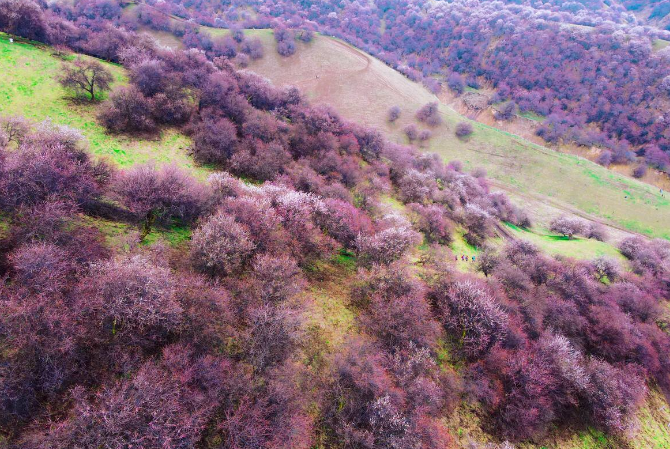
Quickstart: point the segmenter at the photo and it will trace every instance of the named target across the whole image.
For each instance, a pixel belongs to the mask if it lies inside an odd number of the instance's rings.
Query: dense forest
[[[463,171],[462,164],[389,142],[378,132],[346,121],[328,106],[312,106],[296,88],[277,89],[252,72],[238,71],[232,61],[238,52],[260,58],[259,47],[240,32],[208,51],[164,49],[129,27],[117,27],[121,5],[108,1],[44,7],[28,0],[0,0],[0,30],[119,63],[128,71],[129,83],[111,88],[111,74],[91,58],[66,61],[60,82],[82,101],[100,102],[98,120],[109,132],[141,139],[175,127],[191,137],[193,160],[213,170],[206,182],[173,165],[121,168],[91,156],[78,130],[14,116],[0,118],[0,276],[0,430],[8,447],[25,448],[446,448],[455,441],[444,419],[463,403],[477,405],[485,429],[499,442],[486,448],[509,448],[509,442],[538,441],[554,429],[592,426],[624,441],[635,428],[634,414],[651,388],[670,394],[670,337],[664,309],[670,296],[670,242],[630,236],[618,245],[625,264],[604,257],[589,261],[547,256],[531,243],[511,239],[502,249],[487,245],[502,221],[528,228],[531,219],[502,193],[492,191],[483,170]],[[606,100],[617,84],[650,101],[623,103],[640,109],[598,118],[606,133],[612,117],[649,112],[660,85],[646,82],[663,71],[640,37],[617,45],[605,29],[582,35],[583,41],[570,41],[571,31],[531,21],[555,58],[534,58],[526,80],[493,54],[482,56],[494,35],[514,58],[515,24],[499,15],[500,33],[473,32],[476,13],[452,29],[423,21],[453,21],[456,10],[443,15],[397,14],[391,3],[382,9],[387,31],[377,44],[387,55],[402,54],[393,33],[407,37],[402,45],[415,70],[445,62],[464,75],[481,64],[481,77],[501,76],[499,92],[520,102],[540,89],[546,94],[547,115],[584,119],[566,128],[576,132],[592,120],[573,111],[593,107],[587,94],[565,97],[536,82],[553,83],[545,72],[562,66],[556,58],[572,58],[581,75],[604,89],[593,101]],[[354,322],[338,344],[314,320],[314,287],[328,275],[337,277]],[[460,272],[448,247],[459,227],[467,242],[484,250],[470,262],[477,272]],[[130,224],[134,230],[121,249],[109,246],[92,218]],[[149,231],[174,227],[187,229],[192,237],[182,246],[145,242]],[[563,217],[551,224],[560,234],[602,238],[602,230]],[[623,133],[615,145],[664,145],[664,138],[645,123],[638,141]],[[449,39],[466,35],[469,47],[457,51],[454,40],[439,60],[430,39]],[[357,24],[347,21],[352,30],[371,30],[382,16],[353,10]],[[587,72],[625,55],[631,61],[589,79]],[[315,11],[313,19],[327,24],[333,11]],[[420,110],[420,119],[431,121],[433,106]],[[390,25],[411,20],[413,33]],[[406,214],[387,206],[389,200],[399,202]],[[590,54],[597,63],[581,59],[581,51]],[[190,6],[211,14],[205,3]],[[546,129],[559,133],[559,119]],[[495,7],[498,15],[516,9]]]

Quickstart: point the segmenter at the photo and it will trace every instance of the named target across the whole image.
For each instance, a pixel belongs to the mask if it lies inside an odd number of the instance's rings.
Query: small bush
[[[392,106],[389,110],[387,116],[388,117],[388,121],[392,123],[399,119],[401,115],[401,111],[400,107],[396,106]]]
[[[473,129],[472,125],[468,122],[461,122],[456,125],[455,133],[457,137],[462,138],[466,137],[472,134],[473,133]]]
[[[571,239],[576,235],[583,233],[585,229],[585,225],[583,221],[579,219],[564,216],[560,216],[552,220],[550,224],[550,230],[560,234]],[[596,233],[598,232],[596,229]]]
[[[432,102],[427,104],[422,107],[417,111],[416,116],[417,120],[426,124],[430,126],[437,126],[442,123],[442,119],[439,112],[439,106],[437,102]]]

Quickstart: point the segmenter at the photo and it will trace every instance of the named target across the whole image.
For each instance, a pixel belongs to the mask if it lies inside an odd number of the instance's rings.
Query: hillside
[[[670,237],[668,199],[651,187],[577,157],[560,153],[473,121],[474,134],[459,140],[455,127],[465,119],[443,102],[438,109],[443,123],[429,128],[416,121],[414,112],[437,97],[371,56],[336,39],[318,36],[310,43],[298,42],[295,56],[279,57],[270,30],[246,30],[264,43],[265,56],[243,71],[203,51],[167,51],[131,32],[113,27],[109,15],[121,20],[122,6],[96,2],[73,14],[77,25],[27,0],[0,1],[0,9],[18,5],[56,26],[79,30],[72,46],[125,64],[103,63],[116,80],[105,104],[72,101],[56,81],[67,60],[48,45],[0,38],[0,137],[0,429],[0,447],[14,449],[93,447],[156,449],[333,449],[337,448],[488,449],[665,449],[670,447],[670,359],[670,242],[639,237]],[[563,214],[607,225],[611,240],[571,238],[548,231],[550,219]],[[388,142],[406,143],[403,128],[410,123],[433,132],[421,150]],[[34,122],[13,135],[6,114],[24,115]],[[37,124],[46,119],[83,131],[82,141],[60,128]],[[390,106],[401,108],[401,118],[392,125],[385,120]],[[153,32],[164,46],[181,46],[172,36]],[[229,31],[209,28],[210,34],[225,38]],[[267,84],[253,73],[261,73],[276,85]]]
[[[49,117],[54,123],[72,126],[82,131],[94,154],[111,159],[122,167],[151,161],[161,164],[171,162],[192,169],[201,179],[209,173],[208,169],[195,165],[186,151],[190,139],[174,131],[163,131],[161,138],[154,140],[107,134],[94,118],[98,106],[70,101],[56,79],[63,61],[46,47],[22,42],[9,43],[6,35],[0,35],[0,46],[4,56],[0,62],[0,68],[10,74],[0,84],[0,90],[8,100],[0,106],[0,114],[17,113],[39,121]],[[265,75],[280,72],[271,70],[271,64],[276,64],[292,73],[295,80],[313,101],[337,105],[345,117],[386,128],[388,134],[402,142],[402,124],[389,126],[383,121],[389,104],[408,104],[400,121],[409,123],[414,109],[434,99],[424,88],[370,57],[334,39],[320,37],[312,44],[325,47],[304,46],[294,60],[279,57],[270,46],[275,44],[268,30],[247,30],[248,35],[261,38],[268,47],[265,58],[253,67]],[[574,213],[596,220],[575,207],[536,195],[530,186],[511,188],[504,176],[516,167],[521,154],[511,154],[502,160],[489,160],[472,141],[463,142],[453,135],[453,124],[461,117],[443,106],[443,115],[452,122],[435,133],[430,151],[450,150],[441,152],[447,160],[460,159],[468,168],[485,166],[493,179],[503,179],[494,186],[507,192],[531,213],[535,226],[530,230],[508,229],[510,234],[537,244],[549,253],[587,259],[603,255],[621,257],[613,244],[584,239],[567,240],[555,237],[547,230],[550,219],[565,212]],[[477,140],[482,132],[507,140],[513,148],[530,148],[526,146],[512,146],[514,140],[504,134],[483,126],[470,139]],[[372,92],[361,113],[353,105],[355,100],[352,92]],[[114,71],[118,83],[125,83],[124,69],[107,63]],[[613,242],[628,234],[612,226],[610,232]],[[537,153],[539,164],[553,154],[546,149],[546,153]],[[112,226],[102,226],[106,233],[115,236],[119,231]],[[448,143],[444,148],[437,145],[438,138]],[[329,57],[327,63],[316,57],[324,54]],[[490,149],[501,148],[498,141],[490,145]],[[465,247],[455,251],[468,252]],[[276,78],[278,84],[286,82]],[[292,69],[295,62],[301,65]]]
[[[533,242],[549,253],[587,259],[603,255],[621,257],[613,244],[632,231],[652,236],[670,236],[670,230],[662,225],[670,215],[670,203],[645,184],[613,173],[584,159],[557,153],[491,127],[472,122],[477,131],[466,140],[457,139],[452,129],[464,118],[443,104],[440,111],[446,123],[432,130],[433,136],[425,150],[439,153],[447,160],[461,160],[466,168],[485,167],[490,178],[496,181],[494,187],[508,193],[515,202],[528,210],[534,223],[532,230],[509,229],[510,235]],[[288,58],[280,57],[274,49],[274,40],[269,30],[246,30],[247,35],[261,39],[266,47],[265,57],[249,67],[280,85],[298,85],[314,103],[332,104],[346,118],[384,130],[386,135],[402,143],[407,142],[402,129],[406,124],[415,122],[413,115],[420,106],[436,99],[424,87],[411,81],[374,58],[335,39],[319,36],[310,44],[301,44],[297,54]],[[139,139],[107,134],[95,119],[97,105],[71,102],[55,80],[64,61],[45,47],[21,42],[9,43],[6,35],[0,35],[0,47],[3,53],[0,68],[8,74],[0,83],[0,90],[8,100],[0,106],[0,114],[20,113],[39,121],[49,117],[55,122],[82,130],[94,154],[110,158],[122,167],[152,161],[160,164],[173,162],[192,170],[201,178],[207,175],[208,170],[194,164],[186,151],[190,139],[174,131],[163,131],[159,139]],[[611,242],[606,243],[585,239],[567,240],[555,237],[548,229],[550,219],[565,213],[578,215],[608,225]],[[402,105],[403,114],[397,123],[390,125],[385,121],[388,107]],[[107,63],[113,69],[118,83],[125,83],[124,69]],[[585,196],[579,193],[587,189],[595,195]],[[207,29],[211,32],[225,34],[225,30]],[[621,195],[628,196],[628,202],[621,201]],[[594,209],[596,204],[602,205],[600,210]],[[364,94],[367,101],[359,101]]]
[[[431,130],[433,135],[426,149],[437,153],[449,160],[460,160],[468,167],[484,167],[491,178],[500,182],[497,186],[532,209],[546,206],[559,210],[581,211],[587,217],[604,220],[615,227],[656,237],[670,238],[670,195],[664,196],[654,187],[613,172],[577,156],[559,153],[483,124],[472,122],[476,132],[464,142],[454,136],[455,125],[464,118],[445,105],[441,105],[440,109],[445,125]],[[274,42],[270,33],[251,30],[252,35],[260,37],[266,45],[266,56],[249,67],[272,80],[277,85],[298,85],[312,101],[331,104],[347,118],[377,127],[399,142],[406,143],[402,129],[406,124],[415,123],[414,114],[424,103],[438,100],[422,86],[411,81],[373,57],[343,42],[319,35],[311,44],[300,44],[297,54],[286,58],[279,56],[274,49]],[[402,107],[402,117],[393,126],[386,122],[387,111],[393,104]],[[545,213],[541,212],[534,216],[542,224]]]

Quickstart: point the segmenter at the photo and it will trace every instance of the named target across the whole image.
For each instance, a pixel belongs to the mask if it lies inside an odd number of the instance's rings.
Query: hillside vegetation
[[[101,0],[45,5],[28,0],[0,0],[0,28],[61,45],[53,48],[33,42],[2,42],[0,68],[13,73],[0,81],[0,97],[9,99],[0,117],[0,445],[9,449],[91,448],[188,449],[664,449],[669,445],[670,351],[670,241],[639,236],[667,236],[668,204],[647,185],[615,174],[582,159],[556,153],[490,127],[468,122],[425,90],[367,54],[334,39],[293,30],[208,30],[212,41],[195,24],[160,16],[185,30],[183,44],[204,49],[166,49],[132,30],[145,30],[118,2]],[[104,64],[100,70],[115,82],[100,104],[76,101],[54,80],[72,71],[77,55],[61,57],[64,41],[70,49],[123,64]],[[423,133],[422,146],[406,144],[407,125]],[[613,201],[623,194],[633,212]],[[180,46],[163,35],[161,43]]]
[[[670,194],[662,195],[657,188],[613,172],[582,158],[553,151],[483,124],[471,122],[476,132],[466,140],[457,139],[454,134],[456,124],[465,119],[444,105],[440,105],[440,111],[445,124],[431,129],[432,136],[426,149],[439,154],[448,160],[460,160],[468,167],[484,167],[490,177],[504,184],[500,186],[511,193],[531,194],[536,201],[554,203],[560,208],[571,206],[593,216],[602,218],[623,228],[651,236],[670,238]],[[252,31],[253,35],[260,37],[267,46],[265,57],[253,63],[249,68],[271,79],[277,86],[298,85],[312,101],[331,104],[349,119],[382,129],[399,142],[407,142],[402,130],[404,125],[415,122],[414,114],[422,105],[438,99],[421,85],[411,81],[375,58],[345,43],[329,37],[317,36],[311,44],[299,44],[299,49],[295,55],[284,58],[276,53],[272,36],[264,32]],[[392,125],[387,122],[387,112],[394,104],[402,108],[401,118]]]
[[[63,64],[75,56],[60,57],[48,47],[16,38],[10,45],[8,35],[0,32],[0,115],[18,114],[37,121],[50,120],[55,124],[70,126],[80,130],[86,138],[91,150],[96,156],[105,157],[123,167],[152,161],[161,164],[173,162],[181,166],[203,173],[203,169],[194,165],[186,150],[190,143],[189,139],[176,131],[166,129],[156,138],[144,139],[120,135],[111,135],[96,121],[97,104],[93,104],[71,100],[57,81]],[[109,63],[103,63],[114,75],[116,85],[124,85],[127,81],[125,71],[121,66]]]

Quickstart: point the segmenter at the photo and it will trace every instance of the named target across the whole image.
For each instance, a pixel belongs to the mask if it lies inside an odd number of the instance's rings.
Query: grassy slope
[[[656,188],[608,170],[577,156],[559,153],[527,141],[519,137],[473,121],[475,132],[466,142],[455,138],[453,131],[457,123],[465,119],[445,105],[440,105],[445,124],[433,130],[429,149],[449,159],[460,159],[467,168],[481,165],[514,198],[516,194],[534,196],[537,203],[551,202],[560,210],[577,208],[585,213],[609,222],[618,227],[656,237],[670,238],[670,194],[663,198]],[[414,121],[414,113],[420,106],[437,98],[420,85],[412,82],[380,61],[338,40],[319,36],[310,44],[298,43],[298,53],[288,58],[280,57],[274,49],[274,42],[270,33],[263,30],[250,30],[248,34],[258,36],[266,46],[266,57],[251,64],[250,69],[267,77],[277,85],[297,84],[313,102],[331,104],[349,119],[384,130],[391,138],[399,142],[406,141],[401,130],[405,125]],[[386,112],[393,105],[400,105],[404,116],[394,125],[386,123]]]
[[[78,104],[69,100],[66,93],[56,81],[63,63],[61,59],[53,55],[48,48],[24,42],[9,43],[7,34],[0,33],[0,111],[0,115],[20,114],[37,121],[49,119],[58,124],[70,126],[81,130],[88,141],[91,150],[95,155],[107,157],[123,167],[138,163],[150,162],[163,163],[174,162],[182,166],[191,168],[202,175],[204,170],[196,167],[185,150],[190,143],[188,138],[174,131],[166,131],[154,140],[142,140],[126,136],[108,135],[95,119],[97,104]],[[114,74],[117,85],[127,82],[123,68],[113,64],[105,63],[106,67]]]

